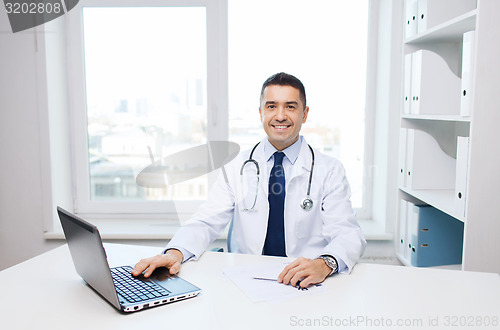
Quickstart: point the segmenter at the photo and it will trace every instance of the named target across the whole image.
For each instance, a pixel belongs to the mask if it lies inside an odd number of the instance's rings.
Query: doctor
[[[231,239],[232,252],[284,256],[298,258],[283,269],[278,278],[279,282],[304,287],[324,281],[327,277],[337,272],[349,273],[365,249],[366,242],[355,217],[350,201],[350,189],[343,167],[339,161],[310,148],[305,139],[299,135],[302,124],[306,122],[309,110],[303,85],[299,79],[286,73],[278,73],[267,79],[262,86],[259,113],[267,137],[251,150],[243,151],[222,169],[223,173],[211,191],[207,201],[176,234],[163,254],[141,260],[131,273],[136,276],[145,271],[144,276],[148,276],[158,267],[167,267],[173,275],[179,272],[182,261],[199,258],[211,243],[220,236],[232,219],[233,227]]]

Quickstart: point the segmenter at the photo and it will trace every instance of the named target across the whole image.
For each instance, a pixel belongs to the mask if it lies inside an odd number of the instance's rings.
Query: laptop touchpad
[[[166,289],[175,294],[177,292],[185,292],[196,291],[200,289],[195,286],[181,278],[175,275],[170,274],[167,268],[160,267],[155,270],[150,277],[152,280]]]
[[[166,281],[171,278],[175,278],[176,276],[170,274],[168,269],[163,267],[159,267],[161,268],[156,268],[150,276],[150,278],[155,280],[159,282]]]

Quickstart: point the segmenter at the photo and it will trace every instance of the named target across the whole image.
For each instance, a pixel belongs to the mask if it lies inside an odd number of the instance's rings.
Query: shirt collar
[[[299,139],[294,143],[282,151],[291,163],[293,165],[297,159],[299,155],[303,138],[302,136],[299,136]],[[266,160],[269,161],[273,155],[277,150],[269,141],[267,137],[265,140],[264,138],[264,155]]]

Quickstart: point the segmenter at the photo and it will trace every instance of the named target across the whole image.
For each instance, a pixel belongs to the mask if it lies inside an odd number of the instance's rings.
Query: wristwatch
[[[322,255],[317,258],[319,259],[323,259],[327,266],[331,268],[332,269],[329,275],[327,276],[329,276],[337,272],[338,270],[338,265],[337,261],[333,256],[327,255]]]

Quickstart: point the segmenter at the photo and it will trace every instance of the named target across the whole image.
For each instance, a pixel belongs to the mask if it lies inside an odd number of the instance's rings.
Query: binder
[[[406,262],[407,265],[411,265],[412,250],[412,232],[413,228],[412,226],[413,210],[415,206],[413,203],[408,201],[406,207],[406,234],[405,253],[404,255],[406,259],[407,263]]]
[[[412,229],[409,222],[412,215],[412,208],[414,204],[404,199],[400,199],[399,217],[399,221],[398,254],[400,259],[403,264],[407,265],[411,265],[411,259],[412,239],[411,241]]]
[[[475,40],[475,31],[471,31],[464,33],[463,37],[462,60],[462,68],[461,91],[461,96],[460,115],[466,117],[471,115],[473,107],[472,102],[473,97],[472,96],[473,92],[471,87],[474,86],[473,82],[475,62],[474,58]]]
[[[455,214],[460,217],[465,217],[466,213],[467,186],[468,170],[469,146],[469,137],[464,137],[458,136],[457,139],[456,173],[455,190],[455,200],[454,204],[455,210]]]
[[[406,156],[405,152],[407,148],[407,129],[405,128],[400,128],[399,143],[399,151],[398,155],[399,159],[398,162],[399,166],[398,175],[398,184],[401,188],[406,186]]]
[[[417,267],[424,267],[455,264],[462,264],[463,237],[464,223],[437,209],[427,205],[423,206],[416,205],[412,207],[412,236],[411,265]]]
[[[456,160],[445,153],[441,148],[436,140],[429,134],[423,131],[414,129],[407,129],[406,167],[406,176],[405,187],[412,189],[437,189],[452,190],[455,188],[456,170]]]
[[[408,38],[407,39],[416,35],[418,26],[417,25],[418,19],[417,21],[418,7],[418,0],[406,0],[405,3],[405,38]]]
[[[411,54],[406,54],[404,60],[404,85],[403,114],[409,114],[410,112],[411,98],[411,90],[412,68],[412,54],[410,53]]]
[[[407,214],[407,201],[402,199],[400,199],[399,212],[399,232],[398,251],[400,255],[403,259],[408,260],[407,256],[406,255],[406,243],[407,245],[406,238],[406,232],[407,228],[406,224]]]
[[[419,50],[413,53],[412,60],[411,99],[410,111],[412,114],[439,115],[458,115],[460,111],[460,105],[461,101],[460,97],[461,79],[455,74],[452,71],[445,60],[437,54],[428,50]]]

